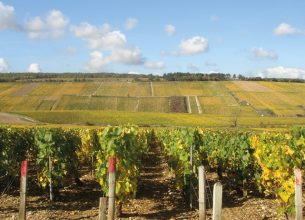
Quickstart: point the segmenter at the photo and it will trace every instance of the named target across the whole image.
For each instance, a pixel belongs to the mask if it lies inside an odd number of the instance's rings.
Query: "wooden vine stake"
[[[26,218],[26,197],[27,179],[27,171],[28,167],[27,160],[25,160],[21,162],[21,173],[20,190],[20,201],[19,216],[19,220],[25,220]]]
[[[247,188],[247,180],[245,179],[244,178],[242,184],[243,182],[243,197],[246,198],[248,197]]]
[[[92,154],[91,159],[91,176],[94,176],[95,174],[94,161],[94,157]]]
[[[108,198],[109,196],[108,211],[108,220],[114,220],[115,216],[115,200],[116,182],[116,158],[114,157],[109,157],[109,193]]]
[[[199,166],[198,168],[199,186],[199,220],[206,220],[206,192],[205,187],[206,189],[205,174],[205,170],[204,166]]]
[[[298,220],[302,220],[303,213],[302,212],[302,176],[301,171],[300,169],[296,169],[294,170],[295,178],[295,208],[296,212],[295,219]]]
[[[107,198],[105,197],[100,197],[99,206],[99,215],[98,220],[106,220],[106,214]]]
[[[247,189],[247,182],[246,175],[243,175],[242,186],[243,184],[243,190],[242,188],[243,193],[243,197],[246,198],[247,198],[248,194]],[[245,155],[241,158],[244,160],[246,160],[246,156]]]
[[[54,198],[53,194],[53,190],[52,177],[52,163],[51,156],[49,156],[49,173],[50,177],[49,190],[50,196],[49,194],[50,198],[50,201],[53,201],[53,196]]]
[[[192,211],[193,207],[193,201],[192,186],[191,184],[193,172],[193,147],[191,144],[190,149],[190,169],[189,184],[189,190],[190,208]]]
[[[222,184],[219,182],[218,182],[214,184],[213,195],[213,220],[221,220],[221,216],[222,202]]]

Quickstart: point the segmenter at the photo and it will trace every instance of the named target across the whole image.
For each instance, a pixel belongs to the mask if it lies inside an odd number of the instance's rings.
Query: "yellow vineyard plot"
[[[210,97],[199,97],[199,101],[203,110],[204,115],[205,114],[214,114],[228,116],[233,116],[231,115],[238,116],[253,116],[257,115],[257,114],[254,109],[249,106],[240,106],[232,96],[212,96]]]
[[[26,84],[22,83],[13,83],[12,85],[7,87],[5,85],[4,87],[4,91],[0,91],[0,96],[10,96],[16,92]]]
[[[285,82],[258,82],[261,84],[274,90],[275,91],[280,91],[285,92],[283,91],[290,92],[305,92],[305,83],[301,83]]]
[[[76,95],[80,94],[85,84],[86,83],[70,82],[59,83],[57,82],[52,82],[48,83],[42,83],[29,94],[30,95],[41,96],[50,97],[47,99],[57,99],[54,97],[59,97],[63,95]]]
[[[140,98],[139,100],[138,111],[141,112],[169,112],[170,110],[169,103],[169,99],[165,97],[147,97],[143,98]]]
[[[276,92],[268,93],[270,92],[265,93],[243,92],[239,92],[235,93],[236,97],[241,101],[245,101],[247,102],[256,109],[259,110],[268,109],[272,111],[279,116],[289,116],[298,114],[302,114],[302,109],[297,105],[303,105],[301,104],[305,102],[298,96],[293,95],[290,93],[280,93]]]
[[[121,97],[117,98],[117,110],[120,111],[127,111],[131,112],[136,111],[136,108],[138,99],[133,97]]]
[[[221,95],[225,95],[227,94],[227,90],[222,82],[155,82],[153,83],[154,87],[154,91],[156,96],[206,96]]]
[[[281,93],[279,94],[284,95],[287,100],[289,100],[289,101],[292,105],[296,105],[297,106],[301,105],[305,106],[305,92],[296,93],[286,92],[285,93]]]
[[[209,96],[207,97],[198,97],[199,99],[199,103],[200,101],[201,106],[219,106],[223,105],[223,101],[222,97],[218,96],[214,97],[215,96]]]
[[[4,96],[6,97],[1,97],[0,100],[0,111],[11,111],[14,107],[16,104],[17,106],[19,102],[22,101],[23,97],[18,97],[8,96]]]
[[[93,95],[96,90],[97,90],[100,85],[100,82],[89,82],[85,83],[85,84],[80,92],[80,95]]]
[[[56,95],[56,92],[52,94],[57,96],[60,95],[78,95],[80,94],[82,90],[85,85],[85,83],[73,82],[64,82],[66,83],[62,83]]]
[[[231,81],[226,81],[228,82],[224,82],[224,86],[231,91],[237,92],[235,91],[241,91],[241,88],[235,83]]]
[[[54,92],[54,91],[58,91],[61,86],[61,83],[55,83],[51,82],[49,83],[42,83],[37,87],[30,92],[29,95],[40,96],[52,96]]]
[[[87,110],[89,106],[88,107],[90,99],[90,98],[86,96],[76,96],[66,95],[62,97],[59,102],[55,109],[58,110]]]
[[[179,91],[178,86],[179,86],[177,82],[153,82],[154,94],[156,96],[170,96],[181,95]]]
[[[91,97],[90,99],[89,106],[89,110],[117,110],[118,103],[118,99],[115,97]]]
[[[56,100],[48,100],[44,99],[46,100],[42,100],[39,105],[36,109],[37,110],[46,111],[50,111],[55,104],[56,102]]]
[[[0,83],[0,96],[1,98],[2,94],[6,94],[6,90],[7,90],[15,85],[12,83]]]
[[[150,88],[150,84],[145,82],[128,82],[124,81],[126,82],[101,82],[98,88],[95,93],[95,95],[106,96],[128,96],[132,97],[141,96],[150,96],[151,94]]]
[[[43,97],[37,96],[25,96],[24,98],[23,96],[21,100],[14,105],[11,109],[13,111],[18,111],[22,110],[29,111],[33,111],[37,110],[39,106],[43,99]]]

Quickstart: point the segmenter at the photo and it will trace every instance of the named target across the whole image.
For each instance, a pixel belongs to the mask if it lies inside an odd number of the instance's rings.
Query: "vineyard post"
[[[213,220],[221,220],[221,216],[222,202],[222,184],[219,182],[218,182],[214,184],[213,195]]]
[[[52,163],[51,156],[49,156],[49,172],[50,180],[49,187],[50,197],[50,201],[53,201],[53,192],[52,177]]]
[[[243,174],[242,185],[243,183],[243,190],[242,188],[243,192],[243,197],[246,198],[247,198],[248,194],[247,189],[247,180],[245,174]],[[245,156],[243,156],[243,160],[245,160]]]
[[[191,144],[190,149],[190,169],[189,184],[189,194],[190,198],[189,196],[190,202],[190,209],[194,208],[193,207],[192,200],[193,200],[192,189],[192,183],[191,185],[193,170],[193,147]]]
[[[244,177],[243,182],[243,197],[246,198],[247,198],[248,195],[247,190],[247,181]]]
[[[300,169],[296,169],[294,170],[295,178],[295,208],[296,212],[295,219],[297,220],[301,220],[303,215],[302,210],[302,176],[301,171]]]
[[[94,176],[95,175],[94,164],[94,157],[92,154],[91,159],[91,176]]]
[[[199,166],[198,168],[199,186],[199,220],[205,220],[206,218],[206,192],[205,187],[206,189],[205,176],[205,170],[204,166]]]
[[[109,195],[108,214],[108,220],[113,220],[115,217],[115,200],[116,182],[116,158],[114,157],[109,157]]]
[[[26,197],[27,179],[27,169],[28,167],[27,160],[25,160],[21,162],[21,173],[20,190],[20,201],[19,218],[21,220],[25,220],[26,218]]]
[[[106,220],[106,214],[107,198],[105,197],[100,197],[99,206],[99,215],[98,220]]]

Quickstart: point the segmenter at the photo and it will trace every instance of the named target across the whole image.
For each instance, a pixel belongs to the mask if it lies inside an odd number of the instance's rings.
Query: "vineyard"
[[[148,160],[152,156],[151,152],[156,152],[162,156],[174,178],[173,186],[177,192],[187,195],[198,191],[198,180],[197,169],[199,165],[204,165],[207,171],[207,176],[215,174],[214,180],[222,182],[227,190],[237,190],[239,197],[247,196],[264,195],[277,201],[276,215],[270,217],[277,218],[286,218],[294,214],[294,168],[305,169],[305,128],[297,127],[285,132],[269,132],[210,130],[198,128],[187,128],[171,129],[167,128],[151,129],[140,128],[136,126],[129,125],[127,126],[110,126],[102,128],[57,128],[37,127],[29,128],[4,126],[0,128],[0,176],[2,197],[10,193],[9,185],[14,185],[13,180],[18,179],[21,160],[27,159],[30,165],[31,182],[41,189],[39,196],[48,196],[48,189],[52,184],[55,201],[63,199],[65,189],[73,182],[80,187],[84,182],[81,177],[85,174],[90,173],[94,175],[94,181],[99,183],[98,195],[103,196],[108,195],[108,159],[115,156],[117,163],[116,202],[119,208],[118,213],[123,209],[123,214],[141,192],[143,186],[142,173]],[[3,207],[4,212],[0,211],[0,218],[10,218],[17,211],[12,207]],[[198,200],[194,197],[195,208]]]

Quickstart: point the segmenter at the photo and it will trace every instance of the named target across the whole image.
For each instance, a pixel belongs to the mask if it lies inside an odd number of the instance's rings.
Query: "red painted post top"
[[[113,157],[109,157],[109,172],[111,173],[115,172],[116,168],[116,157],[112,156]]]
[[[295,179],[296,185],[302,185],[302,174],[300,169],[295,169],[294,171],[295,175]]]
[[[21,162],[21,176],[23,176],[23,177],[27,175],[27,171],[28,165],[27,160],[25,160]]]

